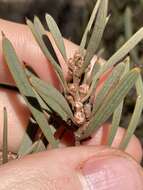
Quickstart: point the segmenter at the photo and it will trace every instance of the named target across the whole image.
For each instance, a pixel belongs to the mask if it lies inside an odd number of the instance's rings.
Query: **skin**
[[[142,157],[142,148],[137,138],[133,136],[125,152],[118,150],[118,147],[124,135],[125,131],[124,129],[119,128],[111,149],[106,146],[105,147],[110,128],[110,124],[106,124],[95,134],[91,140],[78,147],[62,148],[57,150],[53,150],[24,157],[20,160],[13,161],[0,167],[0,189],[5,190],[9,189],[14,190],[40,190],[38,189],[47,190],[45,189],[52,190],[72,190],[70,189],[79,190],[97,189],[99,190],[128,189],[135,189],[139,190],[143,189],[143,173],[139,163]],[[0,20],[0,28],[10,40],[14,46],[20,59],[30,65],[41,78],[46,81],[52,83],[57,87],[59,86],[57,79],[49,63],[44,56],[39,48],[27,26],[14,23],[3,20]],[[0,149],[2,146],[3,106],[7,107],[8,113],[8,121],[9,129],[8,133],[9,141],[9,151],[16,152],[19,146],[28,122],[28,118],[30,114],[26,106],[21,97],[20,97],[14,92],[7,90],[0,89]],[[14,83],[3,58],[1,44],[0,47],[0,81]],[[65,40],[68,57],[71,57],[78,47],[71,42]],[[57,49],[56,51],[61,61],[65,76],[67,73],[67,68],[63,61]],[[0,35],[0,45],[2,40]]]

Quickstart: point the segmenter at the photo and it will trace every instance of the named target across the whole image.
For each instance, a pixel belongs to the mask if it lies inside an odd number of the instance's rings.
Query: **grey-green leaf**
[[[4,106],[3,113],[3,141],[2,156],[2,160],[3,164],[7,163],[8,161],[8,124],[7,111],[5,107]]]
[[[109,60],[104,64],[103,69],[101,74],[107,70],[120,61],[136,46],[143,38],[143,28],[142,28],[134,34],[119,50],[113,55],[112,55],[110,59],[109,57]]]
[[[95,20],[97,14],[101,1],[102,0],[97,0],[97,1],[94,8],[89,21],[86,28],[81,41],[80,46],[81,51],[83,51],[85,47],[87,40],[88,33],[89,33]]]
[[[40,21],[38,22],[36,19],[34,25],[33,24],[30,20],[25,21],[27,22],[27,24],[31,30],[37,42],[41,48],[41,49],[46,57],[50,62],[54,68],[61,83],[64,89],[65,89],[66,83],[63,73],[61,68],[52,56],[47,48],[47,47],[44,42],[42,38],[42,36],[46,34],[42,26],[40,25],[42,25]]]
[[[97,74],[97,75],[94,76],[92,86],[94,86],[96,82],[97,79],[101,77],[104,72],[109,70],[111,68],[116,64],[122,60],[138,43],[143,39],[143,27],[133,35],[119,50],[114,54],[110,57],[108,61],[106,61],[100,70]]]
[[[125,64],[123,63],[121,63],[118,65],[113,69],[111,74],[109,75],[102,88],[97,95],[96,98],[92,113],[94,115],[99,108],[102,104],[103,101],[107,95],[109,93],[110,89],[114,88],[118,83],[123,73],[125,68]]]
[[[137,97],[138,95],[137,99],[133,114],[127,130],[124,137],[122,142],[121,143],[120,147],[121,149],[125,149],[127,146],[131,138],[132,137],[135,130],[139,122],[143,108],[143,84],[141,76],[141,74],[138,78],[137,82],[136,83]]]
[[[49,107],[42,99],[37,92],[33,89],[33,90],[35,93],[35,95],[42,109],[48,112],[49,113],[53,112],[52,111]],[[25,71],[28,78],[31,78],[32,76],[35,77],[35,76],[29,69],[25,68]]]
[[[123,106],[124,101],[122,101],[116,109],[113,115],[111,128],[110,131],[108,139],[108,144],[111,145],[112,145],[114,139],[116,135],[118,128],[119,127],[122,114]],[[127,57],[124,62],[125,64],[125,70],[121,78],[123,78],[125,75],[126,74],[129,72],[130,66],[130,61],[129,57]]]
[[[89,43],[87,49],[84,63],[83,67],[83,71],[85,70],[90,63],[90,62],[97,50],[100,44],[106,24],[107,24],[106,19],[107,19],[108,5],[108,0],[102,0],[100,4],[99,9],[97,15],[97,16],[94,27]]]
[[[50,144],[54,147],[57,147],[57,142],[54,137],[50,129],[45,115],[44,114],[32,88],[30,85],[28,80],[24,69],[18,58],[14,49],[10,41],[5,37],[3,37],[3,44],[2,42],[3,47],[3,51],[6,62],[13,77],[16,83],[16,84],[24,98],[27,104],[27,105],[34,117],[42,131],[45,136]]]
[[[46,151],[46,148],[43,142],[41,141],[43,140],[38,140],[37,146],[35,148],[33,152],[36,153],[37,152],[41,152]]]
[[[35,142],[29,147],[29,148],[24,151],[26,152],[23,152],[22,156],[25,156],[29,154],[41,152],[46,150],[46,148],[42,141],[43,140],[39,140]]]
[[[27,133],[26,131],[23,138],[23,139],[19,148],[18,153],[17,152],[18,157],[21,157],[25,155],[25,151],[26,153],[27,151],[32,145],[32,141],[28,134]]]
[[[101,67],[101,63],[98,62],[98,59],[96,63],[95,61],[95,63],[92,70],[88,83],[91,84],[92,81],[94,77],[99,71]]]
[[[62,94],[55,88],[52,85],[48,84],[41,80],[36,77],[31,77],[30,80],[31,83],[34,88],[37,92],[48,105],[56,112],[65,120],[70,119],[68,118],[73,118],[73,115],[71,110],[67,102]]]
[[[132,15],[132,11],[130,7],[127,7],[125,11],[124,21],[125,33],[126,40],[130,39],[130,38],[133,34],[133,26]],[[134,48],[130,53],[132,60],[135,65],[139,65],[140,61],[138,57],[137,48]]]
[[[67,60],[66,50],[65,47],[64,43],[63,38],[59,29],[54,19],[48,14],[46,14],[46,21],[49,29],[58,48],[60,51],[64,59]]]
[[[97,130],[101,125],[103,123],[108,119],[115,110],[117,107],[123,100],[129,91],[134,85],[140,74],[140,70],[137,68],[135,68],[125,75],[124,77],[118,84],[106,97],[104,101],[103,101],[101,106],[95,114],[91,119],[89,125],[89,126],[85,131],[83,135],[82,134],[81,139],[88,137],[93,134],[93,132]]]

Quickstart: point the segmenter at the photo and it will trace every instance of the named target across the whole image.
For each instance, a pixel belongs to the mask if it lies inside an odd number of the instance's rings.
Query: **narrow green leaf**
[[[92,86],[94,86],[96,82],[97,79],[101,77],[103,73],[111,68],[116,64],[122,60],[138,43],[143,39],[143,28],[142,28],[134,34],[118,51],[110,57],[108,61],[104,63],[104,64],[100,70],[97,74],[97,75],[94,76]]]
[[[124,137],[122,142],[121,143],[120,147],[121,149],[125,149],[127,146],[130,140],[133,135],[136,128],[139,122],[139,118],[140,119],[143,108],[143,84],[141,76],[141,74],[138,78],[137,82],[136,83],[137,97],[138,95],[137,99],[133,114],[127,130]]]
[[[31,87],[28,80],[24,69],[22,65],[17,57],[16,53],[10,41],[5,37],[3,37],[3,44],[2,42],[3,47],[3,51],[6,62],[16,83],[16,84],[24,98],[30,110],[42,131],[45,136],[50,144],[54,147],[57,147],[57,142],[53,136],[53,135],[50,129],[46,118],[36,97],[34,92]]]
[[[48,112],[48,113],[52,113],[52,111],[49,106],[45,103],[36,91],[36,90],[33,89],[35,93],[35,95],[42,109]]]
[[[36,141],[36,142],[31,145],[31,146],[26,149],[25,150],[22,154],[21,157],[31,154],[36,147],[38,143],[38,141]]]
[[[98,129],[101,125],[103,123],[110,117],[117,107],[123,100],[127,94],[133,86],[138,78],[140,73],[140,70],[137,68],[135,68],[125,75],[124,77],[118,84],[106,97],[102,103],[101,107],[100,107],[96,113],[91,119],[89,125],[89,126],[85,131],[83,135],[81,135],[81,139],[88,137],[93,134],[93,132],[98,130]]]
[[[81,41],[80,46],[81,51],[83,51],[85,48],[85,46],[87,42],[88,33],[89,33],[95,20],[97,14],[101,1],[102,0],[97,0],[97,1],[94,8],[89,21],[86,28]]]
[[[133,33],[132,18],[132,12],[130,7],[127,7],[125,11],[124,21],[125,25],[124,23],[125,29],[125,35],[127,40],[131,37]]]
[[[46,34],[46,33],[45,29],[40,20],[37,16],[34,16],[34,25],[38,32],[39,30],[41,34]]]
[[[46,148],[43,142],[41,141],[43,140],[38,140],[37,146],[35,148],[33,152],[34,153],[46,151]]]
[[[94,77],[99,71],[101,67],[101,65],[102,64],[98,63],[98,59],[97,61],[94,65],[91,73],[90,78],[88,82],[90,85]]]
[[[66,50],[65,47],[64,43],[63,38],[59,29],[54,19],[48,14],[46,14],[46,21],[49,29],[58,48],[60,51],[64,59],[67,60]]]
[[[143,38],[143,28],[142,28],[134,34],[119,50],[112,56],[109,59],[104,65],[102,71],[103,72],[99,74],[101,74],[113,66],[120,61],[135,47]]]
[[[100,73],[101,65],[97,63],[96,62],[93,68],[92,72],[89,79],[88,84],[92,83],[91,84],[89,91],[86,96],[82,99],[82,102],[85,102],[88,98],[92,96],[92,95],[95,91],[99,80],[97,79],[99,79],[98,76],[99,71]],[[93,84],[94,82],[94,86]]]
[[[91,60],[95,54],[100,44],[103,34],[103,33],[105,29],[105,27],[107,23],[106,21],[108,9],[108,0],[102,0],[100,5],[99,8],[97,15],[97,19],[96,19],[93,31],[87,48],[85,59],[83,67],[83,71],[85,70],[90,63]]]
[[[27,149],[25,149],[25,152],[23,152],[22,156],[25,156],[30,154],[35,153],[41,152],[46,150],[46,148],[42,141],[40,140],[39,140],[35,142]]]
[[[41,49],[46,57],[50,62],[54,68],[59,79],[65,91],[66,81],[64,78],[64,76],[61,68],[52,56],[47,48],[47,47],[44,42],[42,38],[42,36],[46,34],[44,30],[43,32],[43,28],[41,28],[41,24],[38,23],[34,25],[33,24],[30,20],[25,21],[27,22],[27,24],[31,30],[35,38]]]
[[[116,109],[113,115],[112,123],[111,128],[108,139],[108,144],[111,145],[112,145],[114,139],[117,132],[118,127],[119,127],[122,114],[123,105],[124,101],[122,101]],[[130,62],[129,57],[124,61],[125,63],[125,70],[121,78],[123,78],[125,75],[126,74],[129,72],[130,64]]]
[[[4,106],[3,113],[3,143],[2,156],[2,160],[3,164],[7,163],[8,161],[8,124],[7,111],[5,107]]]
[[[123,74],[125,68],[125,64],[123,63],[118,64],[116,67],[115,67],[110,75],[109,75],[102,88],[97,95],[96,98],[92,113],[93,116],[102,104],[103,102],[103,101],[107,95],[110,91],[111,90],[117,85],[120,79],[122,74]]]
[[[48,36],[46,35],[42,35],[42,39],[46,46],[53,58],[60,67],[61,67],[59,60],[56,53],[50,40]]]
[[[126,40],[130,39],[133,34],[133,30],[132,17],[132,11],[130,7],[127,7],[125,11],[124,21],[125,33]],[[139,65],[140,62],[138,57],[137,48],[135,48],[130,52],[131,58],[134,64]]]
[[[18,157],[21,157],[25,155],[25,153],[29,148],[30,147],[32,146],[32,141],[28,134],[27,133],[26,131],[23,138],[23,139],[19,148],[18,153],[17,152]]]
[[[48,111],[46,112],[51,113],[52,111],[49,107],[42,99],[39,95],[35,90],[33,87],[33,90],[38,101],[42,109],[43,110]],[[25,71],[28,78],[29,78],[33,77],[31,76],[36,77],[29,69],[25,68]]]
[[[56,112],[65,120],[67,120],[69,118],[73,118],[73,115],[71,110],[66,100],[62,94],[52,86],[39,79],[35,77],[31,77],[30,80],[31,83],[34,88],[37,92],[48,105]]]

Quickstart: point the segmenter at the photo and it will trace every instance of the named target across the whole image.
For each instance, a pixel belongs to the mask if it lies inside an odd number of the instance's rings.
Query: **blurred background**
[[[80,41],[85,27],[87,23],[92,10],[96,1],[97,0],[0,0],[0,16],[1,18],[21,23],[25,23],[25,17],[28,17],[29,19],[33,19],[33,15],[37,15],[45,25],[45,14],[46,12],[52,15],[56,21],[64,37],[69,39],[78,44]],[[102,55],[105,59],[112,55],[133,33],[143,26],[143,0],[110,0],[109,13],[112,15],[106,29],[102,43]],[[121,125],[122,126],[126,127],[133,111],[136,98],[136,94],[133,90],[126,99],[123,114]],[[140,43],[138,47],[131,53],[131,61],[135,64],[142,67],[143,61],[143,43]],[[139,137],[143,145],[143,116],[140,121],[139,126],[136,131],[136,135]]]

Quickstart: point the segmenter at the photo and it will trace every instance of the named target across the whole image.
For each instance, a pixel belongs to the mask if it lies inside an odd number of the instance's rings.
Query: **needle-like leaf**
[[[3,36],[3,44],[2,42],[3,47],[3,51],[6,62],[16,83],[16,84],[24,98],[27,104],[27,105],[34,117],[42,131],[45,136],[50,144],[54,147],[57,147],[57,142],[53,136],[53,135],[50,129],[46,118],[44,114],[32,88],[30,85],[23,67],[22,66],[22,65],[17,57],[16,53],[11,43],[7,38]]]
[[[98,130],[102,123],[104,123],[111,115],[115,110],[117,107],[123,100],[127,94],[133,86],[138,78],[140,74],[140,69],[136,68],[135,68],[125,75],[124,77],[118,84],[106,97],[102,103],[101,107],[98,110],[93,116],[90,121],[89,126],[84,132],[82,135],[80,134],[77,136],[81,136],[80,139],[84,139],[88,137],[93,134],[93,132]]]
[[[118,83],[120,79],[122,74],[123,74],[125,68],[125,64],[123,63],[121,63],[115,67],[112,72],[107,79],[104,84],[102,88],[99,92],[96,97],[95,102],[92,113],[93,116],[102,104],[103,101],[107,95],[110,91],[110,89],[112,90]]]
[[[130,122],[127,130],[124,137],[122,142],[121,143],[120,147],[121,149],[125,149],[127,146],[131,138],[132,137],[135,130],[139,122],[139,118],[140,119],[143,108],[143,84],[141,76],[141,74],[138,78],[137,82],[136,83],[137,97],[138,95],[134,111]]]
[[[124,21],[125,33],[126,40],[130,39],[133,34],[133,30],[132,17],[132,11],[130,7],[127,7],[125,11]],[[140,62],[138,56],[137,52],[137,48],[135,48],[130,52],[131,58],[132,59],[134,64],[139,65]]]
[[[81,41],[80,45],[80,49],[82,52],[85,48],[85,46],[87,42],[88,33],[89,33],[95,20],[97,14],[101,1],[102,0],[97,0],[96,4],[94,8],[89,21],[86,28]]]
[[[18,157],[23,157],[21,156],[25,155],[25,153],[29,148],[30,147],[32,146],[32,141],[28,134],[25,132],[24,136],[18,151],[17,153]]]
[[[4,116],[3,114],[3,143],[2,156],[2,160],[3,164],[7,163],[8,161],[8,124],[7,111],[5,107],[4,106],[3,112]]]
[[[35,95],[42,109],[48,112],[49,113],[53,112],[52,111],[49,107],[42,99],[39,95],[35,90],[33,87],[33,91],[35,92]],[[25,68],[25,72],[26,72],[28,78],[35,77],[35,76],[29,69]]]
[[[111,68],[116,64],[122,60],[138,43],[143,39],[143,28],[142,28],[134,34],[118,51],[110,57],[108,61],[104,63],[104,64],[100,70],[97,74],[97,75],[94,76],[92,84],[92,87],[95,86],[96,82],[97,79],[101,77],[101,76],[104,72],[109,70]]]
[[[95,61],[95,63],[92,70],[90,77],[88,81],[88,84],[92,84],[91,83],[94,77],[99,71],[101,67],[101,65],[102,64],[98,63],[98,59],[96,63]]]
[[[113,55],[109,59],[104,65],[102,70],[101,74],[107,70],[120,61],[136,46],[143,38],[143,28],[142,28],[134,34],[119,50]]]
[[[35,16],[34,19],[34,24],[35,28],[39,33],[40,37],[41,35],[42,40],[47,48],[49,52],[55,61],[55,63],[57,63],[60,67],[60,64],[55,51],[47,34],[46,33],[45,29],[44,28],[44,27],[41,22],[37,16]]]
[[[40,152],[47,150],[46,149],[46,148],[42,141],[41,140],[37,140],[39,141],[34,142],[31,146],[24,150],[26,151],[24,152],[23,153],[21,156],[25,156],[29,154]]]
[[[31,77],[30,80],[31,83],[34,88],[37,92],[48,105],[57,113],[65,120],[70,119],[68,118],[73,118],[73,115],[71,110],[66,100],[62,94],[52,86],[39,79],[36,77]]]
[[[61,67],[59,65],[52,56],[47,48],[47,47],[44,42],[43,39],[43,35],[47,34],[46,33],[39,22],[34,24],[29,20],[27,18],[27,24],[31,30],[37,42],[41,48],[41,49],[46,57],[50,62],[53,66],[61,83],[65,91],[66,82],[64,78],[64,77]]]
[[[46,21],[49,29],[58,48],[60,51],[64,59],[67,60],[66,50],[65,47],[64,43],[63,38],[59,29],[54,19],[48,14],[46,14]]]
[[[119,127],[122,114],[123,104],[124,102],[122,101],[116,109],[113,115],[112,123],[110,133],[109,132],[108,142],[106,142],[110,145],[112,145],[114,139],[117,132],[118,127]],[[127,59],[123,62],[125,62],[125,70],[121,78],[123,78],[125,75],[126,74],[129,72],[130,66],[130,61],[128,56]]]
[[[105,29],[105,27],[107,23],[106,21],[108,9],[108,0],[101,0],[101,1],[97,15],[97,19],[96,19],[93,31],[87,48],[85,59],[83,67],[83,71],[85,70],[90,63],[91,60],[95,54],[100,44],[103,34],[103,33]]]
[[[41,141],[43,140],[38,140],[38,141],[37,145],[33,151],[33,153],[46,151],[46,148],[43,142]]]

